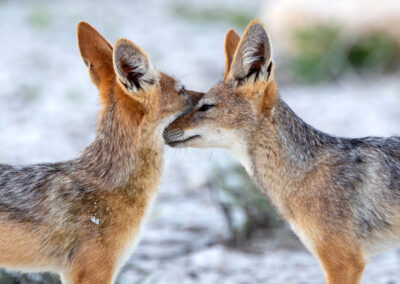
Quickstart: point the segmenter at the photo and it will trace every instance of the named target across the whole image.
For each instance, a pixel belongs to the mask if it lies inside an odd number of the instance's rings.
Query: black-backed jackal
[[[147,56],[138,46],[126,39],[119,39],[113,47],[94,29],[86,23],[82,22],[78,24],[77,33],[80,52],[92,80],[99,92],[102,104],[95,141],[85,149],[80,157],[66,162],[25,166],[0,165],[0,266],[27,271],[50,271],[60,273],[64,283],[85,284],[106,284],[111,283],[137,242],[141,224],[148,208],[156,193],[160,177],[163,157],[163,145],[162,132],[171,121],[191,106],[190,94],[196,96],[195,92],[187,91],[173,78],[156,70]]]
[[[248,26],[241,38],[232,30],[228,31],[225,38],[226,65],[224,78],[206,93],[191,111],[182,116],[166,129],[164,136],[166,143],[174,147],[218,147],[228,149],[238,158],[261,191],[270,197],[278,210],[290,224],[304,244],[320,260],[328,284],[358,284],[368,257],[400,244],[400,137],[381,138],[371,137],[356,139],[334,137],[312,127],[299,118],[279,96],[273,74],[274,70],[270,40],[261,22],[254,20]]]

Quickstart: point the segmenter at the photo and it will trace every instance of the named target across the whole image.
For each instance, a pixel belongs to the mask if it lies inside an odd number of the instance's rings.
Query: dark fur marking
[[[373,231],[389,230],[392,225],[387,218],[387,207],[400,207],[400,137],[391,137],[387,138],[375,137],[358,138],[354,139],[335,137],[320,131],[307,124],[296,115],[284,102],[280,100],[277,109],[275,117],[270,120],[279,131],[278,140],[282,145],[282,151],[287,152],[286,160],[294,159],[290,165],[300,172],[306,170],[312,170],[319,167],[321,162],[331,170],[328,180],[323,186],[330,186],[314,200],[321,203],[321,208],[326,208],[326,213],[321,218],[321,222],[328,224],[335,223],[335,217],[338,222],[355,222],[354,227],[360,238],[367,238]],[[379,198],[368,196],[367,190],[375,190],[379,192]],[[376,189],[367,187],[371,185],[371,177],[376,185]],[[257,144],[258,147],[269,149],[268,145]],[[269,164],[265,162],[265,169]]]

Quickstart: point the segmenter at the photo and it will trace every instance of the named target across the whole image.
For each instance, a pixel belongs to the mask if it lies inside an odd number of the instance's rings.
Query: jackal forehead
[[[180,81],[176,80],[174,84],[174,89],[178,92],[182,92],[184,90],[184,86]]]
[[[235,92],[233,87],[229,84],[225,83],[224,81],[220,81],[207,92],[207,95],[210,97],[221,98],[230,98],[234,93]]]
[[[160,83],[162,90],[170,92],[172,91],[181,92],[185,89],[184,85],[178,80],[169,75],[165,73],[161,73]]]

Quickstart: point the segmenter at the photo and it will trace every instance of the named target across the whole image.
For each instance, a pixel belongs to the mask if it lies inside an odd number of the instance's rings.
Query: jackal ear
[[[267,80],[271,74],[273,65],[271,60],[272,52],[269,37],[261,22],[257,20],[253,20],[247,27],[239,43],[230,68],[230,71],[227,77],[235,81],[240,84],[242,84],[247,81]]]
[[[85,65],[87,66],[92,82],[98,87],[104,80],[110,76],[114,76],[112,61],[112,46],[91,26],[85,22],[79,22],[77,26],[77,31],[78,45],[80,53]]]
[[[233,58],[237,48],[240,38],[238,34],[232,29],[229,29],[226,33],[225,38],[225,42],[224,46],[225,50],[225,69],[224,78],[226,78],[229,73]]]
[[[120,39],[114,44],[113,62],[115,71],[119,82],[128,93],[134,94],[153,86],[158,80],[158,73],[150,61],[147,55],[137,46],[132,42],[126,39]]]

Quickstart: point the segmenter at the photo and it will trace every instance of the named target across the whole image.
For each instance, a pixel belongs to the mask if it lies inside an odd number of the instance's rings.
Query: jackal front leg
[[[112,252],[107,252],[100,248],[94,247],[89,247],[86,251],[82,251],[77,257],[75,257],[70,270],[62,276],[63,284],[111,284],[115,275],[116,271],[116,259]]]
[[[347,245],[343,240],[338,239],[336,242],[329,241],[323,244],[318,244],[317,253],[325,274],[326,282],[328,284],[357,284],[361,283],[362,274],[365,267],[366,262],[363,256],[361,248],[358,248],[351,245]]]

